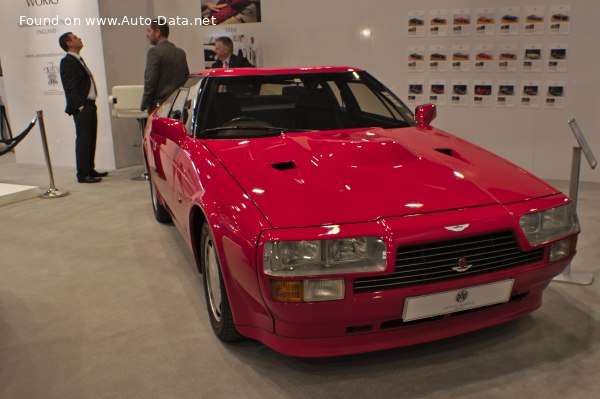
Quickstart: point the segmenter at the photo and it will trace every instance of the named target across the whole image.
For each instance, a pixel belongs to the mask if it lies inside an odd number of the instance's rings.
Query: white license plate
[[[514,281],[513,279],[509,279],[493,283],[432,294],[407,298],[404,305],[403,320],[406,322],[431,317],[467,310],[500,303],[508,302]]]

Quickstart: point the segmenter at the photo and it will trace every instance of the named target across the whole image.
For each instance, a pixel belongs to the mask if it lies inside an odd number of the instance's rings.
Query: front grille
[[[486,273],[526,264],[541,260],[544,254],[544,247],[525,252],[521,251],[512,231],[503,232],[448,241],[423,244],[398,248],[394,273],[387,275],[354,279],[354,292],[363,292],[383,290],[453,279]],[[458,266],[460,258],[465,258],[471,267],[463,272],[458,272],[452,269]]]

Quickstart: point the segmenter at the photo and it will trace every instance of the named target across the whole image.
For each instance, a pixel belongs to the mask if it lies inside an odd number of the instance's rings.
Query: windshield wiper
[[[260,131],[264,131],[268,132],[265,136],[261,135],[257,137],[270,137],[280,135],[284,133],[293,132],[308,132],[313,130],[304,129],[286,128],[281,127],[265,126],[246,126],[242,125],[240,126],[225,126],[213,128],[205,129],[200,132],[200,135],[216,136],[220,133],[225,131],[252,132]],[[224,138],[231,135],[223,135]]]

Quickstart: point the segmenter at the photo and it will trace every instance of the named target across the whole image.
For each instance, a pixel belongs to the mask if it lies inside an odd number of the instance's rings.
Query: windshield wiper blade
[[[205,129],[200,132],[200,134],[208,134],[222,132],[220,131],[235,130],[245,131],[252,130],[265,130],[271,132],[277,132],[280,134],[290,132],[309,132],[314,130],[304,129],[286,128],[282,127],[264,126],[247,126],[242,125],[238,126],[225,126],[213,128]]]

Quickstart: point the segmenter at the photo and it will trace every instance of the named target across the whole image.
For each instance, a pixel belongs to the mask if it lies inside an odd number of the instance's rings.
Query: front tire
[[[217,255],[215,243],[207,223],[203,223],[201,237],[201,255],[202,277],[205,294],[208,313],[213,331],[218,338],[225,342],[236,342],[244,339],[236,329],[233,318]]]

